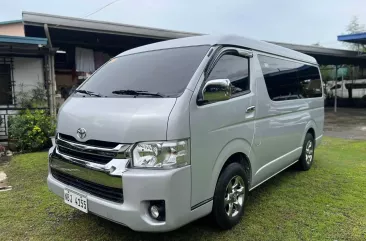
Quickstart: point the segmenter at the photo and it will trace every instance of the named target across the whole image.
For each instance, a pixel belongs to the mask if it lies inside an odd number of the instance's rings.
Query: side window
[[[339,85],[338,83],[337,85],[332,87],[331,90],[333,90],[337,88],[338,89],[342,88],[341,87],[340,83]]]
[[[310,98],[321,97],[322,95],[322,88],[320,76],[318,68],[316,67],[304,64],[299,64],[298,70],[297,73],[299,82],[300,92],[300,97],[303,98]]]
[[[207,80],[220,79],[230,79],[232,86],[232,95],[238,94],[247,91],[249,91],[250,87],[249,83],[249,60],[246,58],[238,56],[231,54],[224,54],[218,61],[208,76]]]
[[[322,97],[322,86],[319,71],[317,67],[305,64],[302,64],[291,61],[266,56],[258,55],[259,60],[269,96],[274,101],[280,101],[296,99]]]
[[[296,63],[280,59],[259,55],[258,57],[260,62],[265,81],[267,88],[269,96],[273,101],[279,101],[295,99],[299,99],[298,92],[298,86],[296,69],[297,67]]]

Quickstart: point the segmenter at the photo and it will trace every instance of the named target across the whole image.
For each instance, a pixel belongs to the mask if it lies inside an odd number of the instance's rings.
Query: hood
[[[176,101],[176,98],[115,98],[71,97],[62,107],[59,113],[57,127],[57,132],[75,137],[78,141],[97,140],[122,143],[133,143],[141,141],[166,140],[167,126],[169,115]],[[77,135],[77,130],[83,127],[86,131],[86,137],[81,140]]]

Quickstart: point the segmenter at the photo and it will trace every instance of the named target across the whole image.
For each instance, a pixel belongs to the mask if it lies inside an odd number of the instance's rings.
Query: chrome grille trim
[[[103,172],[110,174],[110,172],[114,169],[111,167],[109,168],[104,165],[91,162],[77,158],[73,157],[63,154],[59,151],[58,147],[56,147],[55,151],[57,155],[61,156],[61,157],[70,162],[86,167],[90,169],[98,171]]]
[[[64,143],[66,143],[70,145],[71,146],[75,147],[79,149],[84,150],[98,151],[113,152],[117,153],[123,146],[127,146],[124,144],[118,144],[116,147],[112,148],[108,148],[92,146],[76,143],[62,139],[58,134],[57,139],[57,141]]]
[[[65,159],[73,159],[79,162],[81,161],[89,163],[94,163],[92,164],[103,166],[109,162],[114,159],[126,159],[130,158],[130,148],[133,146],[129,144],[118,144],[113,148],[109,148],[93,146],[77,143],[61,138],[59,133],[56,138],[57,154],[61,155],[65,157]]]

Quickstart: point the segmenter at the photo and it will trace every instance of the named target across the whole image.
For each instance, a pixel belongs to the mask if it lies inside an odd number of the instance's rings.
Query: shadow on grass
[[[128,228],[96,216],[93,217],[99,227],[101,227],[108,234],[110,238],[125,236],[132,240],[194,240],[215,238],[219,235],[225,239],[225,233],[231,231],[222,231],[215,226],[209,215],[193,222],[173,231],[165,233],[146,233],[136,232]],[[249,193],[249,199],[246,205],[246,210],[255,210],[257,206],[262,204],[263,200],[262,198],[264,193],[269,194],[267,193],[275,192],[278,187],[285,185],[283,181],[286,179],[291,178],[298,174],[298,172],[295,167],[291,166],[285,170],[261,185]],[[240,223],[242,223],[246,221],[247,212]]]

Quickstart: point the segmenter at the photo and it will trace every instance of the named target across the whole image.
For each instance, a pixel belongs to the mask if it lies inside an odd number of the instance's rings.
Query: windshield
[[[104,97],[118,96],[149,97],[161,98],[164,97],[178,97],[185,89],[188,83],[205,55],[211,46],[192,46],[190,47],[167,49],[139,53],[125,56],[117,57],[111,60],[88,79],[80,88],[78,93],[90,93]]]

